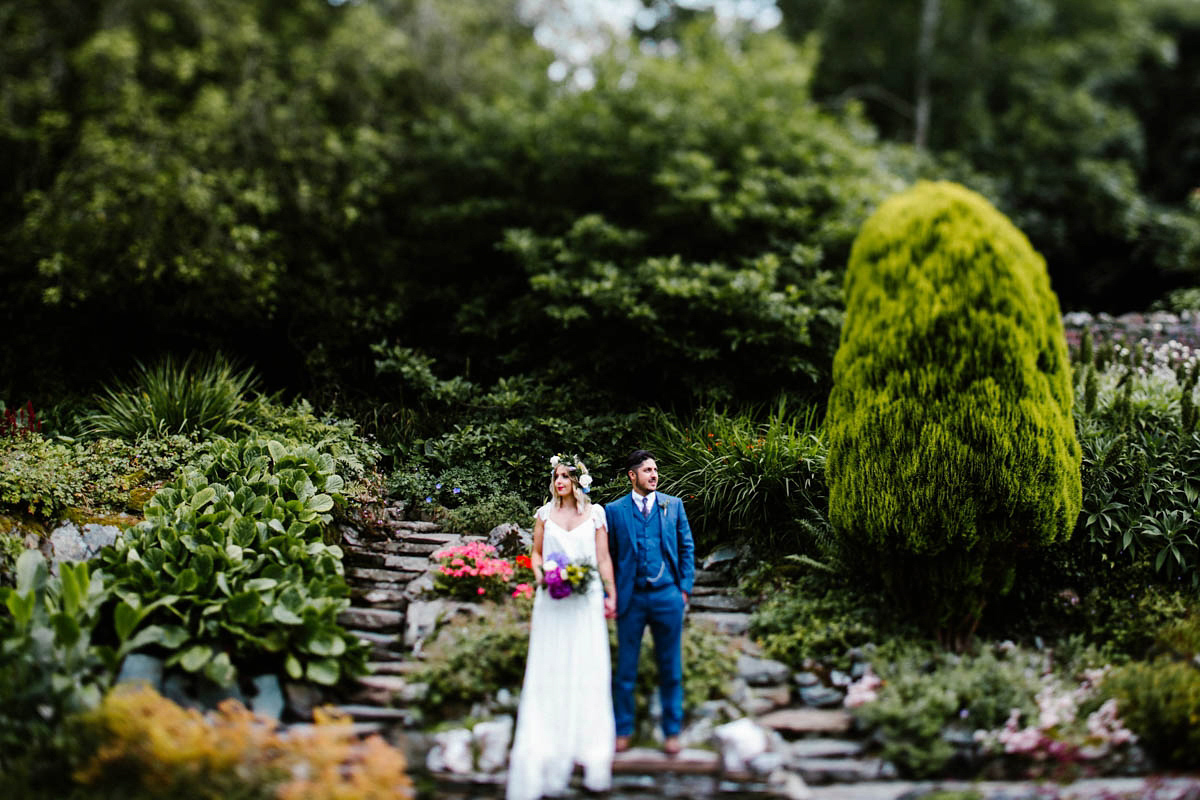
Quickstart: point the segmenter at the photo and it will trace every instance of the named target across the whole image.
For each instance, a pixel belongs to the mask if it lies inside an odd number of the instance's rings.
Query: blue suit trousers
[[[654,589],[633,592],[629,608],[617,618],[618,648],[618,664],[613,676],[613,697],[616,732],[619,736],[632,735],[635,725],[635,695],[638,662],[644,630],[648,624],[653,638],[662,710],[662,728],[665,736],[680,734],[683,721],[682,646],[684,607],[682,593],[677,585],[670,583]]]

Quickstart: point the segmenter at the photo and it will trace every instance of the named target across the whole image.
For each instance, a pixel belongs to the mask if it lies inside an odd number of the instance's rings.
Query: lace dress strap
[[[548,503],[537,509],[535,516],[545,522],[549,520],[552,507],[552,503]]]
[[[605,511],[603,505],[597,503],[592,505],[592,513],[596,528],[607,527],[607,521]]]

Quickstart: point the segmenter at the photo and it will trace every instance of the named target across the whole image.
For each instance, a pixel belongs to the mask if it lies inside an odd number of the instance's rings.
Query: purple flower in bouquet
[[[543,562],[543,573],[544,581],[552,598],[557,599],[565,598],[571,594],[572,588],[565,578],[565,569],[569,563],[569,558],[563,553],[557,552],[549,555]]]

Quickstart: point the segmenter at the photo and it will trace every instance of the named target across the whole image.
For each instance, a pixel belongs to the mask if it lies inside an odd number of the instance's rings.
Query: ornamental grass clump
[[[1020,231],[981,196],[953,183],[923,183],[885,202],[864,225],[853,246],[845,283],[846,317],[834,366],[834,385],[828,408],[830,518],[843,559],[865,573],[879,576],[900,605],[931,626],[948,645],[963,646],[976,627],[987,597],[1010,587],[1017,554],[1070,536],[1081,506],[1080,454],[1072,419],[1073,392],[1061,316],[1043,261]]]

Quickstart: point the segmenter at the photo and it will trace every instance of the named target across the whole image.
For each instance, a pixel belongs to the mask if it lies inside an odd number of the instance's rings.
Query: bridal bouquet
[[[561,599],[569,596],[573,593],[585,593],[596,576],[596,567],[588,561],[572,563],[564,553],[552,553],[547,556],[542,565],[544,581],[551,597],[555,599]]]

